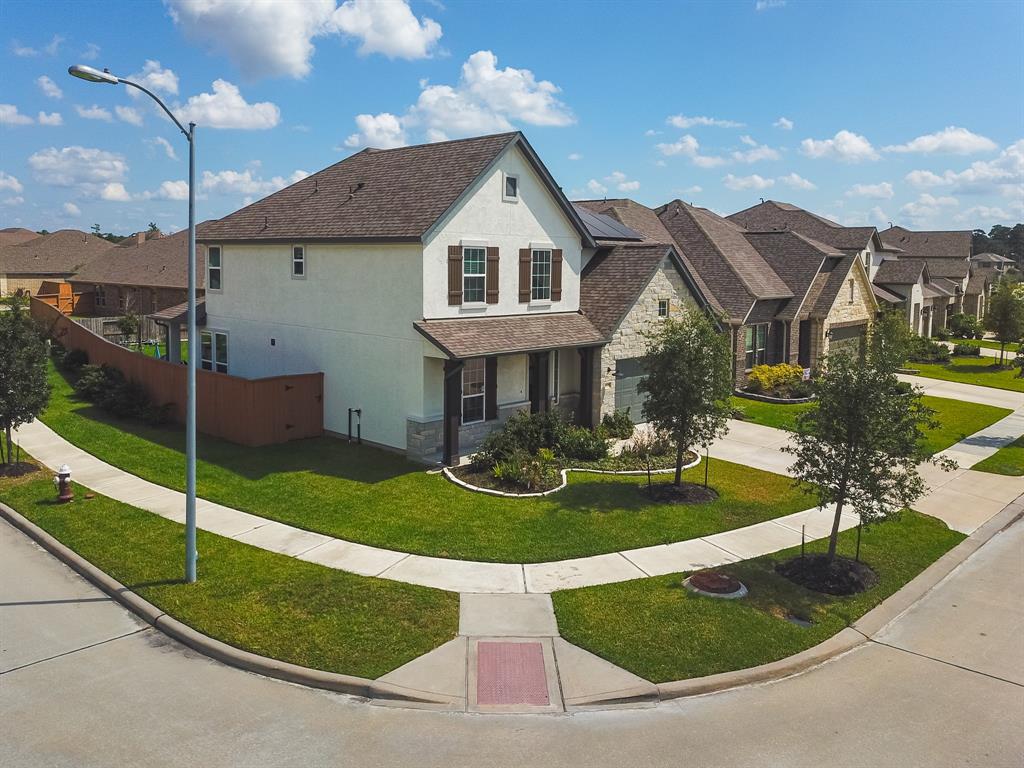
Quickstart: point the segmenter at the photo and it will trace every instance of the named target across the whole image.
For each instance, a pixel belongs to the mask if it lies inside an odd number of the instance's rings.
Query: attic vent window
[[[505,174],[503,181],[503,201],[514,202],[519,200],[518,187],[518,176],[510,174]]]

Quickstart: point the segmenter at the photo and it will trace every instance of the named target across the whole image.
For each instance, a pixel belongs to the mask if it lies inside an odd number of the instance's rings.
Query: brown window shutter
[[[551,259],[551,301],[560,301],[562,290],[562,263],[563,261],[561,249],[553,249]]]
[[[448,248],[448,304],[452,306],[457,305],[461,305],[463,293],[462,250],[461,245],[450,245]]]
[[[497,402],[497,357],[492,356],[485,358],[485,420],[492,420],[496,419],[498,415]]]
[[[499,249],[496,247],[487,247],[486,252],[486,304],[497,304],[499,297]]]
[[[528,248],[524,248],[519,250],[519,303],[529,303],[531,294],[531,279],[532,251]]]

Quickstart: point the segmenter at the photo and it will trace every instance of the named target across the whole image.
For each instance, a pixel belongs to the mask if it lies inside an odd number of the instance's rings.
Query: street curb
[[[772,682],[807,671],[871,641],[874,636],[912,607],[994,536],[1024,516],[1024,494],[1008,505],[892,595],[851,625],[816,646],[784,659],[755,667],[698,678],[668,682],[657,685],[660,700],[697,696],[760,683]]]
[[[366,699],[377,697],[401,701],[410,705],[451,705],[448,698],[389,686],[370,679],[313,669],[251,653],[210,637],[173,618],[94,565],[13,509],[0,502],[0,518],[5,520],[134,614],[169,637],[212,659],[249,672],[310,687],[329,690]]]

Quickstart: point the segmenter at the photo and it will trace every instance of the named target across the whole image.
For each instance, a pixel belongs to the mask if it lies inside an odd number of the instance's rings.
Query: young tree
[[[1000,342],[1000,351],[999,364],[1004,365],[1006,344],[1018,341],[1024,333],[1024,301],[1016,295],[1011,282],[1007,281],[1001,281],[990,299],[987,313],[984,319],[985,328],[995,333],[996,340]]]
[[[12,433],[15,428],[34,419],[48,402],[50,393],[46,365],[46,346],[43,336],[28,313],[15,303],[8,312],[0,312],[0,425],[6,438],[6,456],[0,446],[0,460],[13,465],[13,440]]]
[[[706,445],[726,431],[726,424],[731,411],[728,401],[732,391],[732,360],[727,337],[722,334],[708,316],[692,308],[680,319],[666,319],[650,337],[650,343],[644,361],[646,372],[638,386],[639,392],[648,394],[643,409],[643,417],[657,429],[667,434],[676,446],[676,465],[674,484],[680,486],[684,452],[694,446]]]
[[[828,357],[825,374],[814,382],[815,406],[797,416],[797,428],[792,444],[782,449],[797,457],[790,470],[798,480],[813,485],[820,506],[835,504],[835,514],[829,541],[828,563],[834,563],[842,511],[849,508],[856,511],[864,524],[887,519],[913,503],[925,490],[924,483],[917,469],[919,463],[931,460],[925,451],[922,429],[934,425],[933,411],[924,405],[919,391],[900,384],[885,355],[876,355],[875,350],[884,345],[873,337],[869,344],[870,352],[863,361],[842,351]],[[947,460],[936,460],[946,469],[955,466]]]
[[[910,328],[903,311],[896,309],[888,309],[879,313],[872,326],[872,331],[868,339],[868,354],[873,363],[883,370],[894,371],[904,366],[913,349],[916,335]]]

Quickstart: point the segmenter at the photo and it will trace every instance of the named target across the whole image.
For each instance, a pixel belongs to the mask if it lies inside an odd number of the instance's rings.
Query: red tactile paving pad
[[[538,706],[546,706],[550,703],[542,644],[538,642],[521,643],[505,642],[478,642],[477,705],[509,705],[522,704]]]

